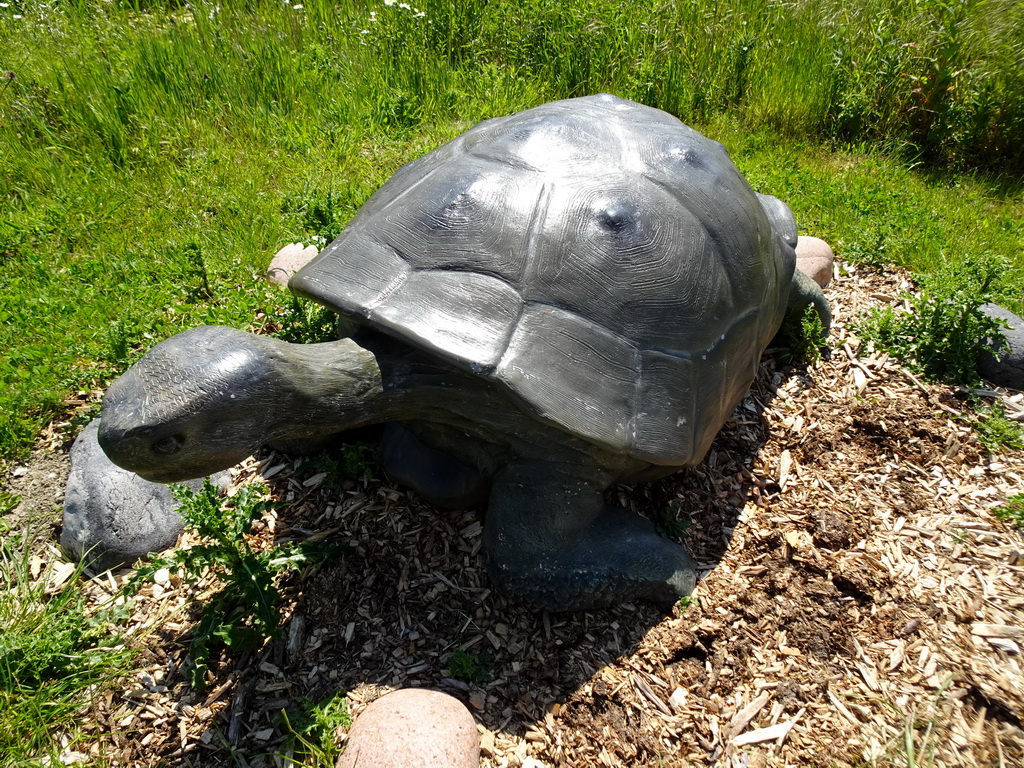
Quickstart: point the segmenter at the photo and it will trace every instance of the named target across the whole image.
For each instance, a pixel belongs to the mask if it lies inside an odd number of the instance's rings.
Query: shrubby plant
[[[352,723],[347,700],[343,694],[337,693],[319,702],[303,699],[297,711],[283,713],[285,725],[290,735],[288,742],[291,754],[285,758],[293,765],[308,764],[319,766],[334,766],[341,752],[337,733],[340,728],[349,728]]]
[[[983,339],[1002,338],[1002,324],[980,311],[983,304],[1000,299],[1008,290],[999,281],[1007,268],[1005,260],[989,255],[979,257],[968,256],[948,261],[936,273],[920,276],[920,292],[904,296],[910,307],[909,312],[888,307],[872,309],[854,325],[855,332],[878,348],[884,350],[932,381],[968,385],[979,383],[976,362],[978,346]]]
[[[252,648],[277,634],[280,620],[280,595],[276,582],[277,575],[329,554],[333,548],[322,545],[290,544],[263,551],[255,550],[246,538],[253,522],[272,507],[272,502],[260,498],[252,487],[245,486],[231,499],[223,499],[208,478],[197,492],[184,485],[171,486],[172,494],[181,505],[180,509],[186,528],[194,532],[204,543],[174,552],[171,556],[158,558],[139,568],[127,586],[129,592],[136,591],[162,569],[173,570],[194,589],[209,580],[219,585],[212,595],[203,596],[201,614],[190,643],[189,681],[194,688],[204,688],[210,661],[220,646],[237,651]]]
[[[1008,418],[1002,406],[997,403],[992,405],[983,406],[978,409],[978,420],[974,423],[974,428],[980,442],[988,452],[994,453],[1003,449],[1018,450],[1024,450],[1024,426]]]

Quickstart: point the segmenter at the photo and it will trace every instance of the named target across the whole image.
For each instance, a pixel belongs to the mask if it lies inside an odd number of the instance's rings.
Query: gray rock
[[[403,768],[413,766],[433,766],[449,768],[478,768],[480,756],[480,739],[473,716],[459,700],[441,692],[423,689],[403,689],[386,695],[370,704],[358,717],[351,729],[346,749],[336,764],[336,768]]]
[[[90,571],[97,573],[131,564],[140,558],[174,545],[183,528],[178,506],[166,485],[147,481],[113,464],[106,456],[97,442],[99,420],[94,420],[80,434],[71,449],[71,468],[65,492],[61,546],[76,560],[88,557]],[[224,487],[228,479],[227,473],[222,472],[212,478],[215,484]],[[203,480],[195,480],[188,484],[198,488]]]
[[[1008,328],[1004,328],[1005,341],[984,340],[977,357],[977,367],[980,377],[996,385],[1019,390],[1024,389],[1024,319],[998,305],[989,303],[982,306],[981,311],[990,317],[1006,321]]]

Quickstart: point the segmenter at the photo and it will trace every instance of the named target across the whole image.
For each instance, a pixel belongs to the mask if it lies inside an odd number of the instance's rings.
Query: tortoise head
[[[232,466],[253,453],[272,436],[281,390],[280,376],[274,364],[273,346],[280,343],[230,328],[210,326],[185,331],[157,345],[110,387],[104,398],[98,439],[105,453],[116,464],[154,482],[175,482],[205,475]]]

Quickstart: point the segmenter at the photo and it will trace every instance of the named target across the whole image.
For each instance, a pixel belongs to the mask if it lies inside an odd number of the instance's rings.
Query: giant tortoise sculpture
[[[796,223],[780,200],[753,192],[721,147],[662,111],[607,95],[554,102],[484,123],[401,169],[370,198],[339,237],[291,279],[289,288],[359,323],[351,338],[302,346],[218,326],[188,330],[159,344],[108,389],[101,414],[100,444],[114,462],[152,481],[173,482],[232,466],[265,444],[333,434],[386,422],[380,455],[387,471],[438,504],[462,505],[485,501],[484,550],[493,584],[527,604],[554,610],[576,610],[640,598],[668,604],[694,588],[697,567],[682,546],[658,535],[648,519],[605,502],[604,491],[615,483],[654,479],[699,461],[754,379],[762,353],[777,332],[789,305],[815,304],[827,324],[828,308],[819,288],[795,270]]]

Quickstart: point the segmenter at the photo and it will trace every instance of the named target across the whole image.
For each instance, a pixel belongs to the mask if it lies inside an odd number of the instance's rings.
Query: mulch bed
[[[657,483],[614,489],[621,502],[644,513],[677,510],[679,535],[706,571],[691,600],[668,616],[641,604],[569,616],[527,611],[491,590],[480,559],[482,510],[443,511],[373,475],[332,491],[294,459],[265,452],[235,470],[234,484],[261,483],[286,505],[256,526],[255,545],[321,536],[346,544],[346,555],[285,584],[287,621],[280,639],[240,658],[222,658],[206,691],[190,691],[184,681],[191,596],[171,578],[151,586],[137,604],[136,624],[148,667],[122,693],[94,703],[90,714],[103,737],[93,748],[122,765],[283,765],[291,747],[282,711],[346,691],[354,714],[392,688],[435,686],[462,698],[478,720],[485,766],[846,766],[886,763],[903,754],[908,733],[919,759],[946,766],[1024,766],[1024,557],[1021,536],[994,517],[990,510],[1024,488],[1024,454],[986,455],[974,437],[966,404],[951,389],[924,384],[893,361],[867,350],[845,325],[866,306],[897,303],[905,277],[845,268],[827,292],[836,317],[829,356],[808,367],[784,367],[779,354],[767,356],[756,384],[701,464]],[[454,680],[449,665],[457,651],[479,663],[476,681]],[[1002,392],[1010,414],[1023,412],[1021,393]],[[114,591],[115,578],[94,581],[97,598]]]

